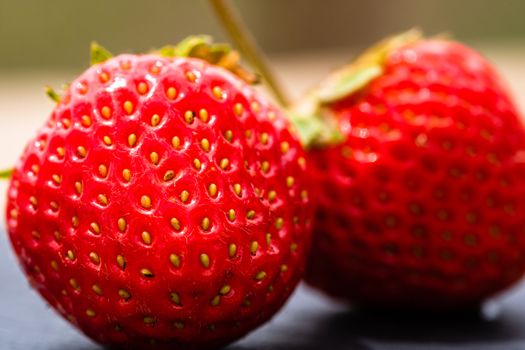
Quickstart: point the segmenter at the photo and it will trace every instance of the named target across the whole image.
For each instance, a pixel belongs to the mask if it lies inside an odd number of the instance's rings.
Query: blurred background
[[[424,29],[427,34],[452,33],[454,37],[475,47],[492,60],[509,82],[518,103],[525,107],[525,0],[395,0],[233,0],[267,55],[282,84],[292,96],[297,96],[332,69],[348,61],[362,49],[384,36],[416,26]],[[205,0],[111,0],[72,1],[68,0],[22,0],[16,1],[0,0],[0,168],[12,166],[25,143],[48,115],[53,105],[44,95],[42,88],[46,84],[57,88],[71,80],[88,66],[90,41],[96,40],[115,53],[127,51],[137,52],[177,42],[189,34],[205,33],[214,35],[218,40],[228,40]]]

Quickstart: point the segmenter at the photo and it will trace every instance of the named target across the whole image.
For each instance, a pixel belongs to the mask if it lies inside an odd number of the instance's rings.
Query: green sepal
[[[61,97],[54,89],[49,86],[45,86],[44,89],[47,96],[52,100],[57,103],[59,103],[61,99]]]
[[[91,43],[90,52],[90,65],[93,65],[104,62],[113,57],[113,54],[112,54],[106,49],[98,44],[98,43],[94,41]]]
[[[7,179],[11,178],[11,177],[13,173],[13,169],[6,169],[4,170],[0,170],[0,179]]]
[[[245,81],[251,84],[255,83],[259,81],[259,76],[243,68],[240,64],[240,56],[238,52],[232,49],[230,45],[223,43],[214,43],[212,37],[207,35],[197,35],[195,36],[190,36],[184,39],[176,45],[168,45],[152,52],[165,57],[192,57],[202,59],[214,65],[220,66],[230,71],[238,76]]]
[[[320,84],[317,95],[320,102],[324,104],[336,102],[357,92],[363,89],[371,82],[383,74],[385,62],[391,52],[398,48],[409,44],[419,40],[422,36],[421,32],[416,29],[412,29],[403,33],[389,37],[378,43],[367,50],[354,61],[331,74]]]

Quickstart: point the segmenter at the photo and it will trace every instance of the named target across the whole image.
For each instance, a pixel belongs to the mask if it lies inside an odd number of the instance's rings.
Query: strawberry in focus
[[[301,174],[307,171],[303,150],[280,111],[239,78],[219,65],[241,73],[234,64],[235,56],[223,47],[215,49],[202,40],[193,38],[176,47],[168,47],[155,54],[110,56],[104,49],[95,48],[93,58],[96,63],[71,84],[36,137],[30,141],[13,173],[8,191],[7,228],[14,249],[33,287],[63,316],[98,343],[121,347],[215,348],[234,341],[267,320],[281,307],[300,279],[309,247],[311,206],[308,199],[308,187]],[[200,58],[174,56],[197,56],[218,64],[211,64]]]
[[[371,307],[450,309],[473,307],[517,281],[525,270],[525,132],[516,108],[504,84],[492,66],[476,52],[456,42],[438,39],[423,39],[414,31],[385,41],[367,52],[354,63],[336,72],[307,97],[297,109],[302,124],[323,124],[325,134],[310,132],[312,147],[310,154],[318,187],[316,198],[319,202],[315,227],[313,249],[307,270],[306,280],[334,297]]]

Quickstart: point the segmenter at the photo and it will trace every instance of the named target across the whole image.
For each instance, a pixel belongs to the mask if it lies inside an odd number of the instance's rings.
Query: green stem
[[[255,69],[259,72],[277,100],[282,106],[289,106],[289,101],[273,74],[262,52],[257,45],[253,37],[250,33],[236,10],[230,0],[210,0],[210,2],[220,20],[232,39],[236,44],[241,52]]]

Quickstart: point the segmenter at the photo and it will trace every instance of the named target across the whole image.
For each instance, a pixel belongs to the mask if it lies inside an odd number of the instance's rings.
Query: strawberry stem
[[[209,0],[212,7],[230,36],[239,48],[241,52],[262,77],[277,100],[283,106],[288,106],[289,101],[273,74],[262,52],[257,45],[253,37],[250,33],[236,10],[230,0]]]
[[[12,176],[13,172],[13,170],[11,169],[6,169],[4,170],[0,170],[0,180],[8,179]]]
[[[59,103],[61,98],[59,94],[52,88],[49,86],[45,86],[44,89],[47,96],[52,100],[57,103]]]

